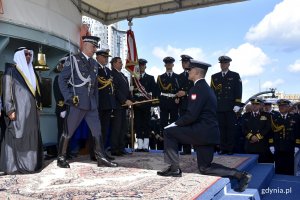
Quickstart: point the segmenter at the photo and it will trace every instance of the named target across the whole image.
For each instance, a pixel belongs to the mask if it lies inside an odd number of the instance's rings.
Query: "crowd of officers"
[[[295,165],[298,165],[294,161],[295,154],[299,151],[300,141],[300,117],[299,106],[292,106],[292,103],[288,100],[284,99],[280,99],[275,103],[278,107],[278,111],[272,110],[272,102],[260,99],[261,98],[252,98],[249,110],[239,117],[240,137],[244,137],[244,152],[246,153],[259,155],[258,162],[263,163],[275,163],[275,172],[279,174],[294,175],[295,173]]]
[[[117,57],[112,58],[108,67],[109,49],[96,50],[96,64],[98,68],[96,88],[98,92],[98,109],[101,125],[102,141],[110,146],[112,156],[122,156],[128,153],[124,150],[127,146],[126,137],[130,133],[128,119],[128,108],[132,106],[134,113],[134,131],[137,143],[136,152],[147,152],[151,149],[163,149],[163,133],[164,127],[175,121],[186,112],[189,89],[194,85],[192,81],[188,80],[188,72],[191,56],[187,55],[181,55],[183,72],[177,75],[173,70],[175,60],[172,56],[163,58],[165,73],[158,76],[156,82],[153,76],[146,73],[147,59],[138,59],[140,77],[132,80],[133,87],[130,87],[130,80],[121,72],[123,65],[121,58]],[[219,60],[221,72],[211,75],[211,87],[217,97],[218,107],[217,114],[221,137],[221,142],[215,149],[221,154],[246,153],[259,155],[258,161],[271,163],[275,162],[276,173],[294,175],[294,153],[300,143],[300,116],[298,112],[290,112],[291,102],[284,99],[278,100],[277,104],[279,108],[278,112],[271,109],[270,103],[257,98],[251,99],[251,109],[247,105],[248,110],[241,115],[241,111],[244,106],[241,102],[242,96],[242,82],[238,73],[229,70],[231,58],[227,56],[220,56]],[[59,120],[64,120],[67,109],[62,95],[57,94],[59,89],[57,84],[54,89],[57,106],[56,113]],[[182,155],[191,153],[192,145],[181,144],[178,148]],[[63,122],[58,120],[59,130],[59,138],[63,131]],[[60,60],[61,65],[69,65],[69,59]],[[107,155],[103,156],[110,160],[115,158]],[[158,101],[147,101],[151,99],[158,99]],[[153,111],[158,108],[159,114]]]

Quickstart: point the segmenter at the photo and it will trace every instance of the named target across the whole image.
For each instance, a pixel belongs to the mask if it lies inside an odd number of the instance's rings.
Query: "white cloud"
[[[265,89],[276,88],[278,88],[278,86],[283,84],[284,82],[284,80],[279,78],[279,79],[274,80],[276,81],[267,81],[263,83],[261,87]]]
[[[163,74],[165,71],[165,69],[160,67],[154,66],[150,66],[152,67],[147,67],[147,71],[149,71],[146,73],[150,72],[148,73],[154,76],[155,80],[157,80],[157,76]]]
[[[259,48],[249,43],[245,43],[236,48],[231,49],[226,53],[222,54],[230,56],[233,60],[231,63],[230,69],[239,73],[242,77],[246,77],[260,75],[264,70],[264,66],[270,63],[270,60],[266,54]],[[162,61],[164,57],[169,56],[175,57],[175,61],[173,71],[177,73],[182,73],[182,68],[180,60],[180,54],[187,54],[198,60],[207,60],[201,48],[189,48],[185,49],[177,48],[169,45],[165,48],[161,47],[155,47],[152,52],[154,55],[160,59],[163,65]],[[210,83],[210,76],[215,73],[220,71],[220,66],[218,62],[211,67],[206,76],[206,80]],[[148,67],[149,73],[156,75],[156,76],[165,72],[165,68],[154,66]],[[213,62],[217,61],[216,57]],[[222,55],[220,52],[218,56]]]
[[[272,12],[267,15],[255,26],[251,27],[246,35],[246,39],[253,42],[262,42],[267,44],[276,45],[280,47],[288,50],[292,50],[298,48],[300,44],[300,14],[299,10],[300,6],[300,0],[283,0],[281,3],[277,4]]]
[[[153,52],[154,55],[162,60],[163,60],[163,58],[167,56],[171,56],[175,58],[175,60],[179,61],[180,55],[185,54],[189,55],[195,59],[196,59],[200,60],[204,58],[204,54],[202,50],[202,49],[194,47],[189,48],[185,49],[177,48],[170,45],[169,44],[166,48],[160,47],[155,47],[152,52]]]
[[[296,60],[294,64],[290,65],[288,68],[289,71],[294,72],[300,72],[300,59],[298,60]]]
[[[270,59],[268,57],[259,47],[256,47],[249,43],[245,43],[234,49],[231,49],[225,54],[232,58],[233,61],[231,62],[230,69],[237,72],[243,77],[254,76],[259,75],[264,72],[264,67],[265,65],[270,63]]]
[[[183,49],[174,47],[170,45],[166,46],[168,47],[155,47],[152,52],[154,56],[155,56],[161,60],[162,65],[164,65],[163,60],[164,57],[170,56],[174,58],[175,60],[173,71],[176,73],[180,73],[182,72],[182,68],[180,59],[180,55],[185,54],[189,55],[195,59],[199,60],[203,60],[204,56],[205,57],[203,52],[201,48],[191,47],[192,48]],[[149,70],[151,74],[159,75],[165,72],[165,68],[161,68],[154,66],[148,69]]]

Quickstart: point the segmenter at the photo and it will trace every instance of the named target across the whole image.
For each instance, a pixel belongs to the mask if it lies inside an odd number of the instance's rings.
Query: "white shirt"
[[[166,72],[167,76],[171,77],[173,72]]]
[[[204,79],[205,78],[201,78],[199,79],[198,79],[194,81],[194,85],[200,80]]]
[[[82,52],[82,53],[85,57],[88,61],[90,57],[89,57],[85,54]]]

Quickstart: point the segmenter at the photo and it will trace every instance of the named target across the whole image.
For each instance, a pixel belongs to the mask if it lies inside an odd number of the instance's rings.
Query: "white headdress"
[[[32,63],[33,59],[33,52],[32,50],[28,50],[31,54],[31,56],[29,64],[27,64],[25,53],[25,49],[21,49],[23,50],[17,51],[15,52],[14,57],[14,62],[15,62],[17,66],[22,72],[26,77],[34,90],[36,90],[36,78],[33,67]]]

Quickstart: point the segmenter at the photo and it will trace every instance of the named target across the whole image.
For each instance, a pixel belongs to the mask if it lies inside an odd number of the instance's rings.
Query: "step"
[[[223,193],[224,188],[226,185],[230,185],[230,180],[227,178],[222,178],[217,181],[217,183],[216,181],[212,187],[207,188],[207,190],[198,197],[195,199],[200,200],[206,200],[211,199],[216,200],[223,196],[224,191]]]
[[[232,189],[231,189],[231,184],[234,188],[238,181],[232,180],[230,186],[230,184],[225,187],[223,191],[223,195],[219,198],[220,200],[243,199],[261,199],[260,190],[268,186],[274,174],[274,168],[273,164],[267,164],[257,163],[257,157],[252,157],[246,161],[243,165],[239,167],[240,170],[244,170],[247,171],[252,174],[252,178],[247,189],[244,192],[240,193],[236,192]]]
[[[257,189],[246,189],[244,192],[240,193],[233,191],[235,190],[230,189],[229,191],[224,193],[224,195],[220,198],[217,200],[259,200],[261,199]]]
[[[260,193],[261,189],[268,187],[274,175],[274,166],[273,164],[263,163],[259,163],[253,167],[249,172],[252,174],[252,178],[249,184],[249,187],[247,188],[257,189]]]
[[[296,200],[300,199],[300,177],[298,176],[278,175],[274,175],[274,176],[270,183],[268,187],[261,191],[262,193],[262,199],[265,200]]]
[[[237,181],[233,179],[228,184],[224,186],[224,187],[221,191],[217,193],[213,199],[216,200],[223,199],[221,200],[229,199],[227,200],[236,199],[260,199],[260,196],[257,189],[245,189],[247,190],[241,193],[235,192],[232,188],[236,187]],[[256,155],[250,154],[252,155],[246,154],[236,154],[233,156],[239,156],[244,157],[246,156],[250,158],[247,160],[238,167],[236,168],[243,171],[251,171],[251,169],[257,165],[257,160],[258,156]]]

